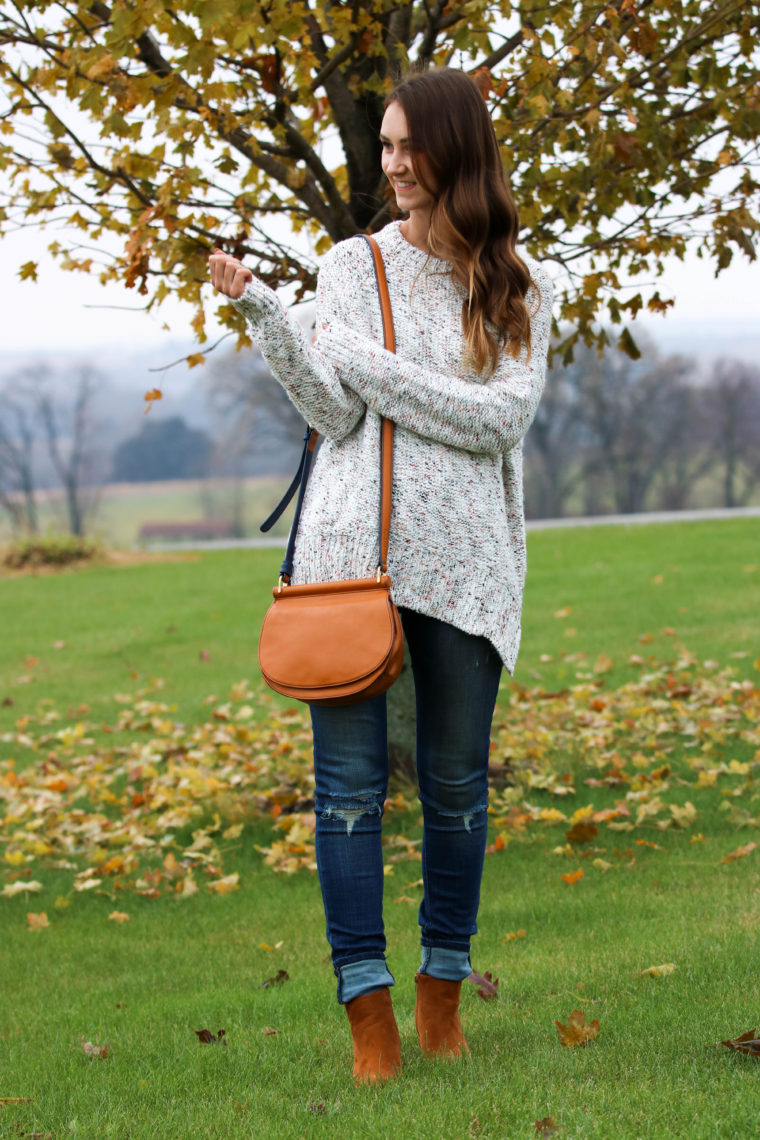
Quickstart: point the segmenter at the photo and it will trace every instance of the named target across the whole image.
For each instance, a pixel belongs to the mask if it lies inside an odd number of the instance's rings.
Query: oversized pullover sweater
[[[262,354],[294,404],[324,438],[313,465],[297,538],[293,582],[373,576],[378,564],[380,425],[382,415],[395,422],[392,512],[388,565],[396,603],[489,639],[511,673],[517,658],[526,563],[522,476],[522,439],[534,416],[544,384],[553,292],[550,279],[538,262],[525,258],[534,284],[526,298],[532,315],[532,351],[529,361],[524,346],[518,359],[502,353],[494,374],[483,378],[463,363],[462,288],[449,276],[450,265],[409,244],[394,221],[376,235],[386,268],[396,339],[396,354],[386,351],[371,251],[360,237],[337,244],[321,261],[316,298],[316,340],[313,345],[283,309],[275,294],[255,278],[235,305],[249,321]]]

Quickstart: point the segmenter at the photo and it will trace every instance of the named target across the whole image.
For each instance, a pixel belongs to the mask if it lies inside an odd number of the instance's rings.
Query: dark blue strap
[[[313,427],[307,426],[301,458],[296,475],[281,501],[260,529],[268,530],[281,515],[298,487],[298,497],[285,555],[280,571],[280,576],[288,582],[292,575],[296,538],[316,441],[318,433]]]
[[[268,532],[279,519],[289,504],[297,490],[301,481],[311,435],[314,429],[308,426],[304,438],[304,446],[294,478],[278,504],[270,515],[260,526],[261,532]]]

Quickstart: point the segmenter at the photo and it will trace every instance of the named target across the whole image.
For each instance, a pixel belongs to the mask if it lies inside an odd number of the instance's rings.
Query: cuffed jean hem
[[[423,946],[420,973],[448,981],[460,981],[468,977],[472,972],[469,952],[438,947],[427,947]]]
[[[334,967],[338,982],[337,1000],[341,1004],[345,1004],[357,997],[381,988],[395,985],[395,980],[389,971],[384,959],[367,959]]]

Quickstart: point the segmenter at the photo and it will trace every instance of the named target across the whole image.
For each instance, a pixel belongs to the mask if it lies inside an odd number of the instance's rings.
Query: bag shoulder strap
[[[280,582],[289,582],[292,574],[296,538],[314,451],[318,435],[317,430],[308,424],[304,439],[304,445],[297,472],[283,498],[261,527],[261,531],[268,531],[280,517],[298,489],[298,497],[285,555],[280,571]],[[381,468],[378,575],[386,573],[391,517],[393,458],[393,422],[383,417],[381,421],[381,433],[380,450]],[[384,264],[380,249],[374,237],[360,234],[371,248],[383,323],[384,347],[391,352],[395,352],[395,336],[391,306]]]

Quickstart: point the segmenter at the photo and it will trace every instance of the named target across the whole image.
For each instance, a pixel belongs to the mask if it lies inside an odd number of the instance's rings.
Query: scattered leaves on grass
[[[540,1120],[535,1121],[535,1127],[536,1135],[543,1140],[549,1140],[560,1132],[560,1125],[556,1123],[553,1116],[548,1116]]]
[[[477,987],[478,996],[484,1000],[491,1000],[498,997],[498,992],[499,978],[493,978],[491,972],[487,971],[483,974],[474,971],[468,976],[467,980]]]
[[[230,882],[224,862],[248,820],[271,818],[272,843],[258,848],[264,864],[277,873],[315,872],[312,749],[307,711],[280,708],[244,680],[233,685],[225,700],[210,696],[205,722],[188,726],[180,722],[160,691],[164,683],[156,678],[134,692],[114,694],[115,712],[106,724],[89,722],[87,709],[63,711],[44,698],[0,737],[16,760],[0,761],[0,838],[3,864],[15,874],[0,889],[4,899],[42,891],[45,867],[69,873],[72,902],[82,893],[137,892],[147,899],[188,898],[206,883],[217,894]],[[635,678],[612,690],[581,652],[558,655],[577,680],[555,693],[509,681],[508,707],[498,709],[494,723],[492,760],[510,779],[494,786],[491,797],[495,852],[512,841],[531,841],[538,829],[582,827],[567,847],[592,843],[588,826],[597,826],[599,848],[567,854],[569,858],[602,856],[607,832],[629,831],[641,834],[691,827],[701,801],[711,805],[718,790],[726,804],[726,824],[750,827],[754,818],[738,801],[752,794],[752,770],[731,760],[733,746],[760,749],[760,684],[737,673],[737,669],[699,660],[676,644],[669,662],[641,656]],[[571,815],[550,802],[575,796],[573,770],[593,788],[622,790],[614,808],[592,804]],[[386,868],[391,874],[396,864],[420,860],[419,836],[386,836]],[[401,809],[412,804],[411,794],[393,801]]]
[[[720,1042],[719,1045],[727,1047],[735,1051],[758,1057],[760,1054],[760,1038],[757,1037],[757,1031],[753,1029],[732,1040],[725,1040]]]
[[[659,977],[663,977],[671,974],[676,971],[677,967],[675,963],[666,963],[658,966],[652,966],[641,971],[640,972],[642,976]]]
[[[226,1033],[225,1029],[220,1029],[216,1035],[206,1028],[199,1031],[194,1031],[200,1043],[213,1045],[226,1044],[223,1039]]]
[[[50,925],[45,911],[38,913],[28,912],[26,915],[28,929],[33,930],[41,930],[49,927]]]
[[[287,970],[283,969],[279,969],[275,975],[265,980],[262,984],[261,988],[269,988],[276,985],[280,985],[290,980]]]
[[[82,1051],[88,1056],[93,1058],[102,1059],[108,1058],[110,1050],[110,1043],[103,1046],[97,1045],[89,1041],[85,1041],[82,1036],[80,1040]]]
[[[569,1017],[567,1026],[556,1020],[555,1023],[560,1041],[563,1046],[572,1047],[585,1046],[599,1034],[599,1022],[596,1018],[590,1023],[586,1024],[586,1017],[584,1011],[574,1010]]]
[[[719,861],[722,864],[727,864],[748,856],[758,847],[758,843],[754,842],[750,842],[745,845],[739,847]]]

